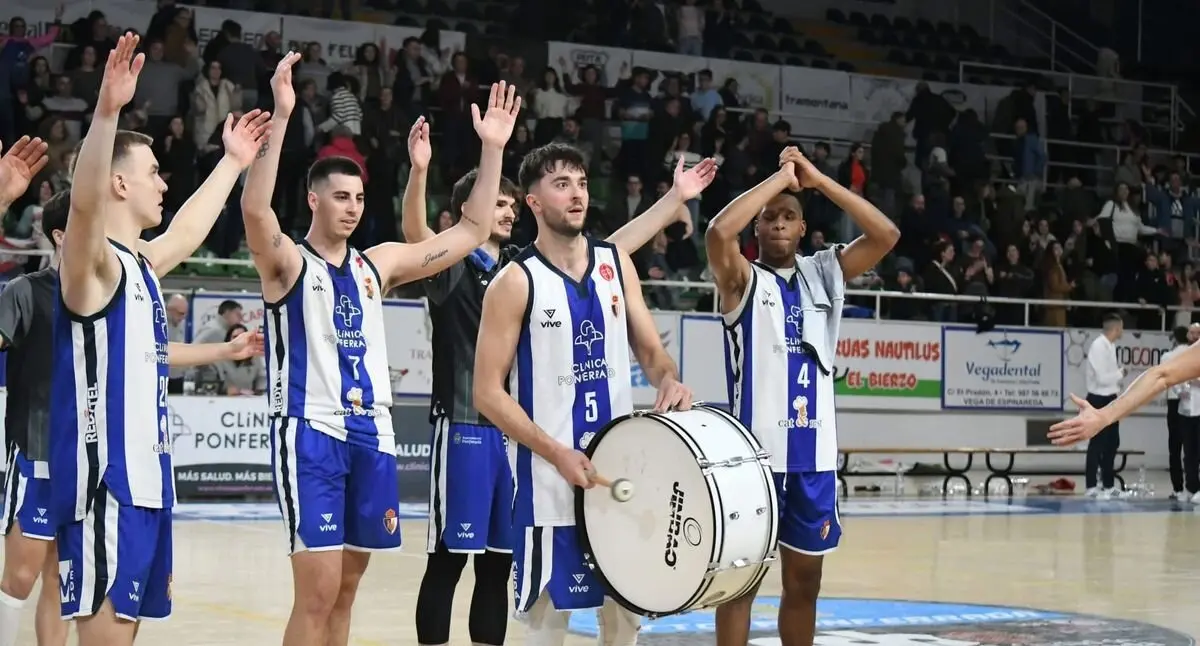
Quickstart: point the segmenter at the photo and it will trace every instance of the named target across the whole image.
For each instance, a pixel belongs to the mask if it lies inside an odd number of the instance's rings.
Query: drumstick
[[[620,478],[611,481],[607,478],[596,473],[590,473],[589,478],[594,484],[608,488],[614,500],[621,503],[629,501],[633,496],[634,490],[634,486],[628,479]]]

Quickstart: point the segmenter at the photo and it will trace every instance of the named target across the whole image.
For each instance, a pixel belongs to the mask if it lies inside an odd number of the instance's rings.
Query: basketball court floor
[[[875,644],[898,646],[1047,645],[1189,645],[1200,632],[1200,506],[1145,499],[1098,502],[1075,497],[992,499],[930,496],[902,498],[859,496],[847,500],[841,509],[845,532],[841,549],[826,559],[817,643],[831,646]],[[175,529],[174,615],[169,621],[144,624],[139,644],[260,646],[279,643],[293,597],[282,529],[275,507],[269,504],[193,505],[179,507]],[[414,605],[424,565],[425,520],[412,517],[402,524],[405,548],[401,553],[375,555],[359,594],[350,643],[362,646],[405,646],[415,644]],[[643,629],[641,644],[712,644],[712,613],[700,612],[659,620]],[[778,573],[772,570],[760,593],[751,644],[776,645],[774,626],[779,590]],[[469,565],[455,601],[452,644],[470,644],[465,624],[472,581]],[[595,619],[589,613],[576,613],[568,645],[595,644]],[[522,644],[523,629],[513,621],[507,643]],[[21,644],[33,644],[31,603]],[[422,511],[406,509],[410,518]]]

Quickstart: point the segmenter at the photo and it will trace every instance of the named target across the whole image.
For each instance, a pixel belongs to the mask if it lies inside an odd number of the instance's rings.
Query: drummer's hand
[[[594,472],[594,468],[588,458],[582,453],[567,446],[562,446],[558,452],[552,457],[552,462],[562,477],[572,485],[587,489],[595,485],[589,474]]]
[[[674,377],[666,377],[660,383],[653,411],[661,413],[673,410],[680,411],[690,410],[693,399],[693,393],[691,389]]]

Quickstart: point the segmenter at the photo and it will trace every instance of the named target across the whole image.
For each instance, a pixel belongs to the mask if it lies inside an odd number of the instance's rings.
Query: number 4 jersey
[[[304,242],[298,244],[303,261],[301,273],[290,291],[276,303],[267,303],[264,330],[269,389],[268,400],[272,416],[306,419],[313,428],[333,438],[394,455],[396,451],[390,409],[393,399],[384,326],[382,285],[377,270],[363,254],[350,247],[340,266],[329,263]]]
[[[797,267],[807,263],[805,272],[790,268],[777,270],[755,262],[742,302],[725,316],[725,342],[728,386],[730,390],[731,412],[750,429],[770,453],[774,472],[815,472],[837,470],[837,442],[834,408],[833,350],[837,344],[835,318],[840,318],[844,286],[835,250],[827,250],[810,257],[797,257]],[[829,358],[822,368],[822,352]]]

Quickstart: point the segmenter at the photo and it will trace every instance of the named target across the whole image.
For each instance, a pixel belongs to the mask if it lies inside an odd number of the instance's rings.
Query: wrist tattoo
[[[264,142],[260,147],[255,158],[260,159],[265,157],[269,149],[269,142]]]
[[[426,267],[435,261],[447,255],[449,250],[443,249],[439,251],[427,254],[422,262],[421,267]]]

